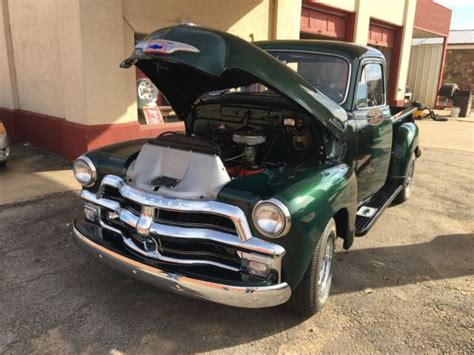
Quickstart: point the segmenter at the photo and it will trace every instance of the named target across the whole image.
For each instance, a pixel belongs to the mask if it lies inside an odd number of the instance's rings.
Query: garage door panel
[[[345,17],[319,11],[311,9],[304,8],[302,9],[301,24],[301,31],[303,32],[316,34],[330,37],[340,39],[344,39],[345,35],[346,23],[346,19]]]
[[[384,27],[376,25],[371,24],[369,28],[369,37],[368,42],[369,44],[391,48],[394,46],[394,39],[395,35],[394,30]]]

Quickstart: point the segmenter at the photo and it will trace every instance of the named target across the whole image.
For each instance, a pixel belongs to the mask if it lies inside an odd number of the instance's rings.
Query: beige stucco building
[[[137,118],[136,71],[119,69],[119,63],[131,53],[136,37],[162,27],[189,22],[230,32],[246,40],[314,38],[338,39],[376,46],[384,52],[390,64],[389,101],[394,104],[403,102],[407,75],[417,0],[379,1],[375,0],[197,0],[0,0],[0,119],[4,119],[10,134],[14,139],[27,141],[72,159],[86,150],[117,141],[142,137],[151,137],[163,131],[181,129],[180,122],[150,125],[139,124]]]

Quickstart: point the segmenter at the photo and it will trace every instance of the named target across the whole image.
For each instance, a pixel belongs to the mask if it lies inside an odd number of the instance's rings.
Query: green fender
[[[235,180],[226,185],[218,195],[219,200],[238,205],[243,208],[249,218],[254,235],[285,247],[286,252],[282,265],[282,280],[287,282],[293,288],[299,284],[308,266],[317,243],[329,220],[337,213],[342,217],[338,226],[338,231],[345,240],[345,247],[349,247],[352,243],[352,239],[354,231],[357,194],[357,186],[355,174],[348,165],[342,163],[332,165],[318,166],[302,169],[290,169],[283,171],[267,171]],[[264,237],[253,227],[250,216],[254,205],[260,200],[265,200],[271,198],[276,198],[285,204],[290,211],[292,218],[292,224],[289,233],[281,238],[273,239]]]
[[[420,155],[418,146],[419,144],[419,130],[415,123],[411,122],[404,122],[398,126],[394,126],[392,151],[388,177],[389,175],[390,182],[398,184],[402,183],[406,175],[409,159],[414,152],[418,156]]]

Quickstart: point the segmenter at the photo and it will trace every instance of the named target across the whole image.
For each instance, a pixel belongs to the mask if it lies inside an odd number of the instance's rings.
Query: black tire
[[[408,164],[406,176],[404,181],[402,190],[400,192],[397,196],[394,201],[397,205],[398,204],[402,203],[406,201],[410,198],[413,188],[413,185],[415,168],[416,156],[414,152],[411,156]]]
[[[334,260],[335,241],[337,236],[336,231],[336,225],[334,219],[331,218],[315,248],[312,258],[300,284],[293,290],[292,295],[288,302],[286,303],[286,307],[292,312],[306,316],[311,316],[321,311],[327,301],[329,294],[332,281],[332,276]],[[326,273],[322,271],[324,264],[327,268],[328,262],[325,262],[325,256],[327,259],[330,255],[329,267]],[[322,273],[328,278],[324,281],[320,280]]]

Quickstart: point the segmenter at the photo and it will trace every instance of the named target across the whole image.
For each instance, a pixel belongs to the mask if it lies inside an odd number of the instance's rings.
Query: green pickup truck
[[[152,139],[123,142],[86,153],[74,162],[75,177],[83,187],[84,213],[73,222],[73,240],[83,251],[112,267],[151,284],[185,295],[237,307],[258,308],[284,304],[294,312],[310,316],[322,309],[328,298],[332,280],[336,239],[341,237],[344,249],[350,249],[355,236],[364,236],[392,201],[402,202],[410,197],[416,159],[420,154],[417,129],[412,114],[418,107],[390,108],[386,102],[386,63],[383,55],[373,48],[335,41],[303,40],[270,41],[250,43],[226,33],[196,26],[183,25],[158,30],[136,44],[134,52],[121,63],[122,68],[137,66],[157,87],[167,99],[178,117],[184,121],[185,132],[169,132]]]

